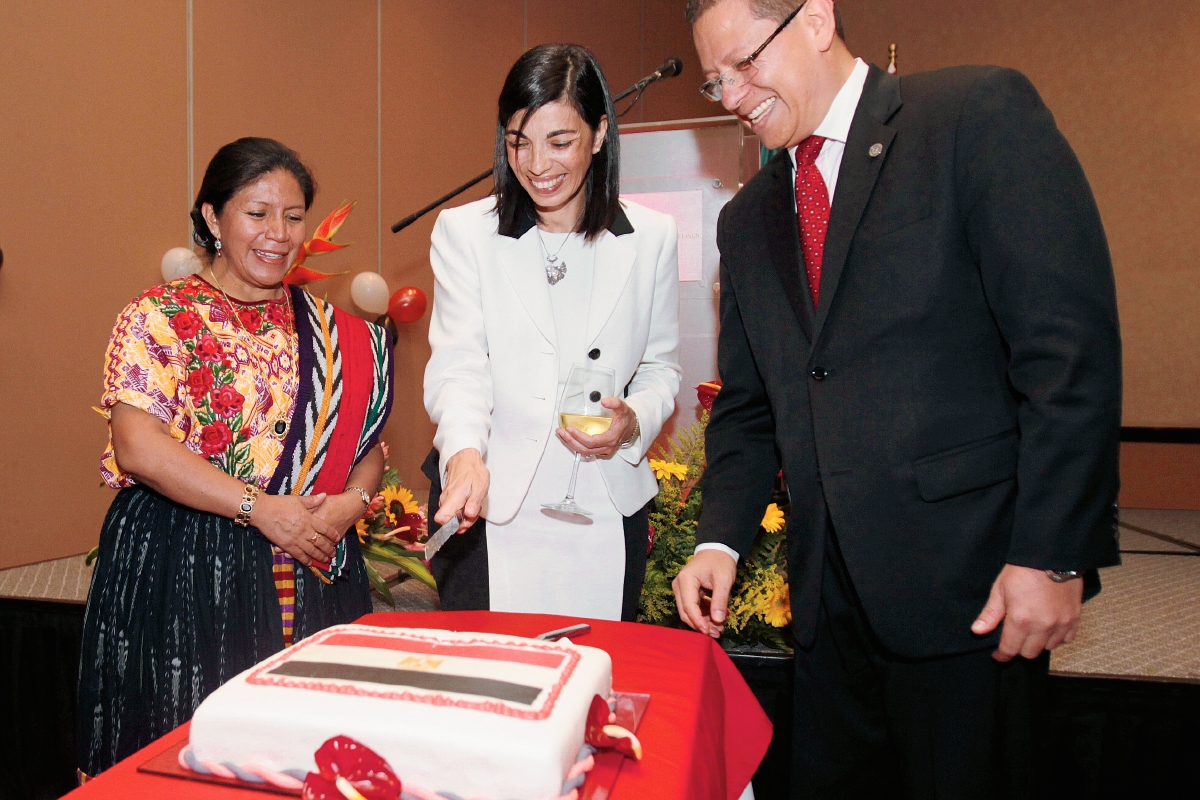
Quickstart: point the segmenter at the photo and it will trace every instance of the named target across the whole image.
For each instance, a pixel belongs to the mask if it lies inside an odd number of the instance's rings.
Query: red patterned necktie
[[[795,188],[801,249],[814,307],[818,304],[821,271],[826,236],[830,215],[830,206],[828,190],[823,177],[815,165],[815,161],[825,141],[825,137],[811,136],[800,143],[796,150],[796,179]]]

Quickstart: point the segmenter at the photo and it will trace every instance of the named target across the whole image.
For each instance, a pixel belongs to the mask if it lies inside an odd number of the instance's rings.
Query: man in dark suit
[[[1115,533],[1121,380],[1119,335],[1112,268],[1098,211],[1078,161],[1028,79],[1010,69],[966,67],[898,78],[853,58],[843,41],[832,0],[689,0],[688,12],[709,95],[741,118],[768,148],[785,148],[724,208],[717,233],[721,256],[720,390],[708,426],[704,506],[696,555],[674,583],[681,617],[700,632],[720,636],[738,556],[749,552],[780,468],[790,489],[789,574],[796,652],[794,791],[800,796],[837,797],[887,791],[919,797],[980,797],[1030,791],[1028,721],[1050,649],[1075,637],[1085,588],[1098,589],[1095,568],[1119,563]]]

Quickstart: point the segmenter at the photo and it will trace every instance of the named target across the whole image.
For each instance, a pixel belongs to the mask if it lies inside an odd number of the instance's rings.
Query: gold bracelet
[[[234,519],[234,524],[243,527],[249,527],[251,514],[259,493],[258,487],[252,484],[246,484],[242,498],[238,508],[238,512]]]
[[[620,449],[627,449],[633,446],[633,445],[641,435],[640,420],[639,421],[635,414],[635,424],[633,432],[619,445]]]

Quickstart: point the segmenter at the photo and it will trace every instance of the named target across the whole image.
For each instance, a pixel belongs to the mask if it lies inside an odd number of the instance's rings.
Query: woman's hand
[[[251,522],[270,541],[305,566],[309,566],[313,560],[327,561],[333,556],[336,542],[343,533],[315,513],[327,500],[327,496],[323,493],[310,496],[275,495],[260,494],[251,515]]]
[[[337,536],[331,540],[336,545],[345,535],[361,518],[367,509],[363,504],[361,495],[356,491],[349,491],[336,495],[329,495],[322,504],[313,511],[314,515],[328,523],[337,531]]]
[[[490,473],[484,464],[479,450],[470,448],[458,452],[448,460],[447,465],[445,485],[440,496],[438,513],[434,516],[434,522],[441,525],[457,515],[462,523],[460,533],[464,531],[478,519],[483,502],[487,495],[490,484]]]
[[[611,458],[634,432],[637,421],[635,412],[621,398],[611,397],[602,399],[601,404],[614,412],[611,425],[604,433],[592,436],[572,427],[556,429],[556,433],[560,439],[570,450],[583,456],[590,456],[598,458]]]

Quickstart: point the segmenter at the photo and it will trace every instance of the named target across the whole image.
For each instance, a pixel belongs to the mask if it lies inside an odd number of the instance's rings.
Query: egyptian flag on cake
[[[327,629],[262,664],[247,677],[248,684],[293,688],[478,710],[528,720],[546,719],[552,712],[557,699],[580,659],[580,655],[572,646],[528,640],[501,641],[491,638],[448,640],[416,631],[353,626]]]

